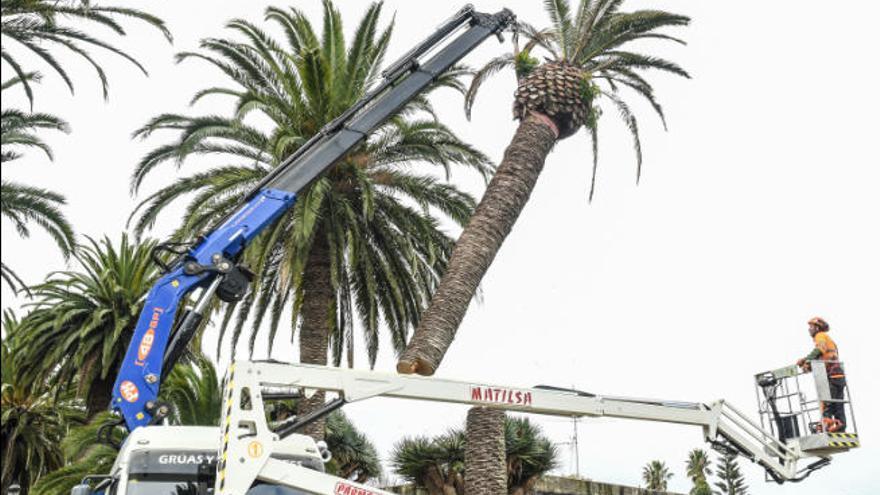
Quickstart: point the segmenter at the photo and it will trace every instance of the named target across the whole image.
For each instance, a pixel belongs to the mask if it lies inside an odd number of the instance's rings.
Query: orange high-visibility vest
[[[826,332],[818,332],[814,337],[814,342],[816,347],[821,353],[821,359],[826,362],[826,367],[829,377],[834,378],[841,378],[845,376],[839,362],[839,357],[838,348],[836,344]]]

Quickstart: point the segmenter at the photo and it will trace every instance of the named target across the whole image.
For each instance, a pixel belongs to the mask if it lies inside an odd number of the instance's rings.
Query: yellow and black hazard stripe
[[[840,442],[836,441],[832,441],[827,445],[834,448],[856,448],[860,446],[859,441],[846,441]]]
[[[228,450],[231,426],[231,416],[233,403],[234,377],[235,366],[233,362],[229,367],[226,380],[226,405],[224,415],[223,436],[221,454],[217,466],[217,474],[220,484],[220,494],[224,494],[228,454]]]
[[[858,439],[858,435],[854,433],[828,433],[828,436],[832,438],[851,439]]]
[[[828,433],[830,447],[839,448],[855,448],[860,446],[858,435],[853,433]]]

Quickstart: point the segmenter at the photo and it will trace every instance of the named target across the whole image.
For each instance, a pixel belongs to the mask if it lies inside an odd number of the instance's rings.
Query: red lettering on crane
[[[366,488],[359,487],[346,483],[342,482],[338,482],[335,486],[334,495],[379,495],[379,492],[374,491]]]
[[[473,386],[470,390],[470,401],[481,402],[496,404],[503,404],[528,407],[532,405],[533,401],[532,393],[527,391],[512,389]]]

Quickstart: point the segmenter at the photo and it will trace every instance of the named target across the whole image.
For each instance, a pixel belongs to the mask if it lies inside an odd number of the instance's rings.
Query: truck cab
[[[123,445],[109,475],[91,477],[92,484],[85,483],[74,488],[70,495],[213,495],[217,468],[218,448],[221,432],[218,427],[166,426],[149,426],[137,429],[130,434]],[[276,443],[272,458],[322,472],[329,455],[324,446],[305,435],[292,435]],[[248,491],[248,495],[306,495],[302,492],[280,487],[256,484]]]

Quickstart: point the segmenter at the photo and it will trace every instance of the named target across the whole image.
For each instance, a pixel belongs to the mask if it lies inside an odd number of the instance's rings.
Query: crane
[[[830,461],[829,456],[858,446],[857,434],[810,432],[806,411],[781,413],[777,403],[784,396],[790,404],[792,394],[779,394],[797,374],[786,368],[762,374],[758,383],[765,394],[760,425],[724,401],[706,404],[599,396],[569,389],[551,387],[517,388],[343,369],[253,361],[234,362],[224,381],[226,399],[220,428],[163,426],[171,410],[157,399],[162,382],[194,336],[215,296],[228,303],[240,300],[247,292],[251,274],[240,263],[242,252],[254,238],[292,207],[300,191],[362,142],[432,82],[489,37],[498,35],[515,23],[515,16],[507,8],[493,14],[480,13],[467,5],[383,72],[381,82],[350,108],[336,118],[263,179],[228,216],[188,245],[166,243],[158,246],[153,258],[165,272],[148,294],[113,389],[111,407],[120,419],[107,427],[124,426],[129,433],[110,474],[88,479],[72,490],[73,495],[101,494],[128,495],[172,493],[261,494],[373,495],[389,493],[323,473],[323,465],[332,455],[323,444],[296,432],[305,425],[350,402],[379,396],[483,406],[521,412],[576,417],[613,417],[692,425],[702,428],[706,441],[744,455],[764,467],[774,481],[798,481]],[[335,392],[338,397],[312,413],[270,428],[265,416],[264,401],[308,396],[313,389]],[[800,459],[818,458],[802,469],[798,465]],[[172,262],[164,262],[162,254],[173,253]],[[813,370],[825,368],[818,361]]]
[[[389,119],[451,67],[493,34],[498,36],[515,22],[514,14],[506,9],[493,14],[480,13],[468,4],[421,42],[382,72],[383,80],[351,107],[332,121],[263,179],[242,201],[234,211],[188,246],[166,243],[158,246],[153,258],[165,272],[149,292],[113,388],[111,406],[129,431],[148,425],[160,423],[170,412],[169,406],[159,402],[158,396],[163,377],[169,373],[195,334],[214,296],[226,302],[236,302],[246,294],[251,275],[239,262],[246,246],[293,205],[299,192],[366,139],[369,134]],[[187,296],[198,295],[191,307],[181,310]],[[166,263],[159,257],[163,252],[175,255],[172,262]]]
[[[572,389],[544,386],[524,388],[370,371],[265,361],[241,361],[230,364],[224,382],[226,403],[221,424],[222,431],[215,491],[216,495],[236,495],[246,493],[257,481],[317,494],[384,495],[390,493],[273,458],[274,447],[306,424],[348,403],[379,397],[470,405],[523,413],[569,417],[604,417],[687,425],[701,428],[705,440],[723,451],[742,455],[764,468],[771,479],[779,483],[801,481],[814,471],[830,464],[830,456],[859,446],[857,433],[828,433],[818,430],[805,435],[791,433],[777,435],[774,428],[767,429],[726,401],[720,400],[708,404],[665,400],[603,396]],[[264,403],[280,396],[305,395],[314,390],[335,392],[338,397],[307,417],[272,427],[266,421]],[[801,374],[796,366],[788,366],[756,375],[756,386],[766,388],[769,384],[789,390],[787,381],[799,382]],[[786,415],[788,424],[808,419],[809,400],[798,391],[802,406]],[[816,360],[813,374],[820,397],[823,392],[824,363]],[[778,396],[767,396],[761,410],[778,410]],[[798,462],[813,458],[811,463],[801,468]]]
[[[350,369],[266,361],[240,361],[230,364],[223,382],[223,408],[220,427],[166,426],[154,425],[138,428],[127,439],[110,474],[102,477],[94,491],[86,483],[75,488],[71,495],[158,495],[184,493],[226,495],[303,495],[391,495],[388,491],[324,473],[324,464],[333,457],[326,445],[298,432],[301,428],[347,404],[378,397],[494,408],[512,412],[573,418],[607,417],[699,427],[705,440],[722,453],[740,455],[764,468],[769,478],[777,483],[802,481],[811,473],[830,464],[832,456],[860,446],[857,433],[825,432],[814,414],[817,402],[829,400],[824,361],[813,362],[813,370],[805,373],[793,365],[755,375],[761,418],[760,424],[723,399],[705,403],[598,395],[573,389],[542,385],[530,388]],[[321,408],[302,417],[271,423],[267,418],[268,405],[273,401],[308,397],[316,391],[326,391],[336,396]],[[814,394],[800,382],[810,378],[815,386]]]

